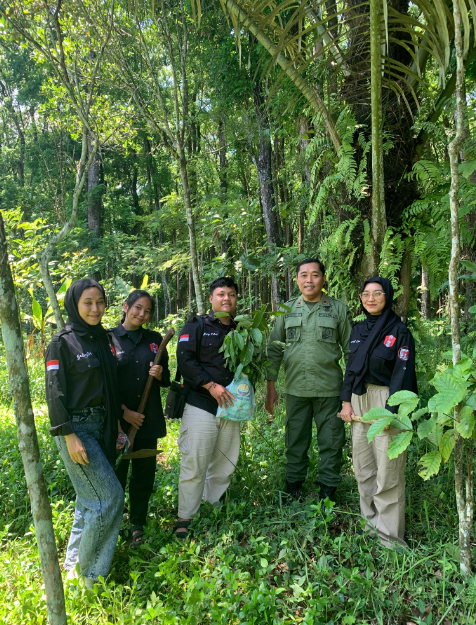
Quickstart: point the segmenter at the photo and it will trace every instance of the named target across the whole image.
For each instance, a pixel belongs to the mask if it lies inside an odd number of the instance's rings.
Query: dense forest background
[[[131,288],[146,287],[157,300],[154,328],[179,327],[191,312],[207,310],[207,285],[219,275],[233,275],[240,286],[239,312],[275,307],[295,295],[294,268],[299,259],[316,255],[327,265],[328,293],[346,302],[356,319],[360,313],[357,292],[363,278],[379,274],[391,279],[397,294],[396,312],[407,322],[417,341],[418,409],[408,420],[407,509],[407,551],[388,552],[362,531],[349,442],[345,455],[344,478],[335,507],[316,507],[317,451],[313,445],[305,503],[283,507],[284,410],[281,405],[274,422],[264,412],[262,387],[257,388],[257,417],[242,430],[242,454],[223,508],[205,508],[192,527],[192,540],[182,549],[173,540],[179,460],[175,442],[179,424],[169,423],[156,481],[145,547],[131,556],[127,523],[123,527],[110,578],[90,595],[78,586],[66,592],[66,611],[76,623],[189,623],[292,624],[475,623],[476,581],[470,570],[474,558],[472,478],[476,401],[476,286],[476,139],[475,135],[476,9],[473,0],[460,0],[461,24],[455,23],[453,3],[442,0],[389,1],[319,0],[106,0],[0,0],[0,208],[5,222],[10,263],[20,310],[35,417],[60,561],[72,522],[73,492],[48,431],[44,392],[43,353],[52,334],[65,323],[62,299],[70,281],[89,275],[103,282],[109,299],[104,324],[117,324],[122,302]],[[3,472],[0,487],[0,621],[6,623],[47,623],[33,526],[17,439],[3,342],[0,346],[0,463]],[[459,172],[458,235],[451,221],[450,188]],[[450,168],[451,144],[463,119],[462,140]],[[461,341],[454,329],[461,316]],[[451,260],[457,279],[447,275]]]
[[[291,33],[282,45],[300,45],[303,51],[296,59],[303,80],[317,90],[338,138],[330,139],[326,124],[254,35],[243,30],[237,42],[232,23],[217,2],[202,2],[199,24],[192,8],[176,2],[154,6],[116,7],[115,23],[109,23],[111,6],[92,3],[62,5],[57,34],[53,21],[46,27],[43,5],[26,2],[24,11],[4,16],[1,45],[0,106],[1,115],[0,200],[9,232],[15,277],[23,311],[31,313],[31,292],[46,310],[39,260],[48,242],[78,210],[74,226],[50,251],[49,268],[56,291],[64,281],[89,274],[103,281],[112,302],[118,302],[130,286],[140,287],[145,275],[158,303],[157,321],[171,313],[203,307],[204,286],[219,275],[232,274],[239,280],[244,306],[254,308],[263,303],[286,301],[293,293],[292,270],[299,256],[318,255],[326,263],[330,292],[356,308],[356,290],[363,276],[377,272],[392,279],[399,294],[399,313],[441,318],[445,309],[450,242],[448,138],[454,125],[454,59],[452,55],[445,74],[424,52],[417,74],[407,31],[397,21],[424,15],[417,5],[395,2],[393,21],[389,23],[388,70],[382,86],[384,192],[386,212],[382,237],[373,237],[368,7],[318,3],[301,18],[310,22],[297,44],[296,6],[286,3],[274,20]],[[467,124],[462,154],[461,223],[463,258],[474,260],[475,145],[473,135],[475,62],[472,50],[466,60]],[[417,78],[392,82],[391,61]],[[472,281],[461,282],[466,314],[473,302]],[[93,156],[79,191],[76,178],[88,156]],[[63,41],[61,52],[54,47],[58,35]],[[88,146],[85,153],[81,146],[85,134]]]

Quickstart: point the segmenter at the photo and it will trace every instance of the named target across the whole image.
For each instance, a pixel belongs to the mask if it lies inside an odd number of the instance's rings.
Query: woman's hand
[[[135,428],[140,429],[145,417],[143,414],[130,410],[124,405],[120,406],[124,410],[123,418]]]
[[[149,375],[153,376],[156,379],[160,381],[162,378],[163,367],[160,365],[154,365],[153,362],[150,362],[150,367]]]
[[[352,408],[351,402],[347,402],[345,401],[344,400],[342,409],[340,415],[343,421],[348,422],[352,422],[352,416],[356,416]]]
[[[75,433],[73,433],[65,436],[68,451],[71,458],[74,463],[84,465],[89,463],[89,462],[85,448],[82,442]]]

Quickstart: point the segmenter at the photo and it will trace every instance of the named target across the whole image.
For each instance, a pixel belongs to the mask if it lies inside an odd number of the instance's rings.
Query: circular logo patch
[[[399,349],[398,356],[402,361],[407,361],[409,358],[410,351],[408,347],[407,348],[406,346]]]

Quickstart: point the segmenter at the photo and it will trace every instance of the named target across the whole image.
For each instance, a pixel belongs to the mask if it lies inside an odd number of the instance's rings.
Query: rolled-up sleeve
[[[74,432],[66,407],[67,403],[67,379],[66,374],[69,361],[69,353],[66,347],[62,345],[61,339],[54,338],[47,349],[45,359],[46,377],[45,375],[46,393],[46,397],[51,427],[49,432],[53,436],[61,435],[65,436]]]
[[[199,362],[197,353],[199,337],[199,326],[197,321],[193,320],[185,324],[180,333],[177,345],[177,361],[178,367],[183,378],[194,388],[205,385],[213,381],[209,374],[203,368]]]
[[[389,388],[389,398],[395,393],[402,390],[406,390],[418,393],[415,371],[415,345],[413,335],[406,329],[399,333],[397,340],[395,365],[391,377]],[[385,407],[394,414],[398,412],[399,406],[392,406],[386,405]]]

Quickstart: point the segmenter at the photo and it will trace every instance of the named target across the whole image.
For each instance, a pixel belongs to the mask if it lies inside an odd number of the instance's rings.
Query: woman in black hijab
[[[392,546],[396,543],[404,546],[405,512],[405,479],[404,475],[406,452],[391,461],[387,454],[390,441],[401,431],[393,428],[388,429],[375,437],[372,443],[368,443],[367,434],[370,424],[357,421],[353,417],[363,417],[371,408],[383,407],[396,414],[399,406],[388,406],[388,397],[401,390],[417,391],[415,368],[415,346],[412,334],[392,309],[393,301],[393,287],[387,278],[373,277],[365,281],[360,291],[361,306],[366,316],[365,320],[355,325],[351,333],[349,355],[341,395],[343,402],[341,416],[345,422],[352,422],[352,452],[354,471],[359,487],[361,512],[368,520],[367,529],[377,533],[383,545]]]
[[[100,284],[90,278],[73,282],[65,295],[65,305],[68,315],[65,329],[56,333],[46,351],[46,395],[51,425],[50,433],[54,436],[61,456],[76,492],[75,516],[64,564],[70,578],[80,575],[84,577],[86,586],[91,587],[99,576],[106,577],[109,571],[118,537],[124,501],[124,494],[113,468],[119,419],[122,415],[118,390],[116,362],[106,332],[101,323],[105,308],[105,292]],[[75,568],[79,562],[79,572]]]

